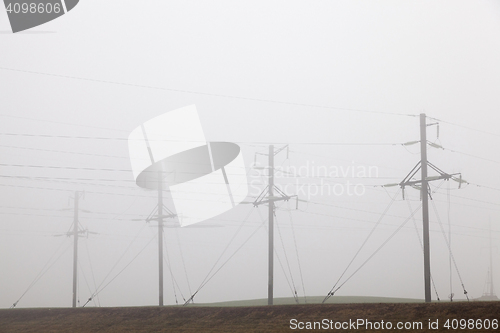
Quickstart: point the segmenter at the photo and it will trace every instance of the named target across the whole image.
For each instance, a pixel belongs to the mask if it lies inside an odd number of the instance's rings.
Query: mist
[[[156,221],[145,222],[157,203],[157,192],[139,187],[132,171],[128,143],[129,133],[149,119],[195,104],[207,142],[233,142],[240,147],[249,188],[245,202],[219,215],[189,227],[180,227],[176,218],[164,222],[164,304],[184,304],[196,291],[195,303],[267,298],[268,207],[251,205],[268,183],[268,146],[288,147],[275,156],[275,185],[294,198],[276,203],[275,230],[274,297],[313,296],[325,296],[341,277],[336,295],[424,298],[422,227],[419,190],[406,186],[403,197],[399,187],[383,185],[400,183],[420,160],[420,145],[402,145],[420,139],[419,114],[427,114],[427,132],[429,162],[448,174],[460,174],[467,183],[441,180],[430,182],[430,244],[433,299],[447,300],[452,291],[457,299],[464,299],[462,282],[471,299],[483,295],[489,266],[491,228],[494,285],[500,285],[500,179],[498,175],[500,136],[500,4],[494,1],[250,1],[185,1],[147,2],[86,0],[63,17],[23,33],[11,34],[6,12],[0,11],[0,307],[37,307],[70,307],[72,299],[73,239],[66,234],[72,230],[75,195],[79,195],[79,253],[77,306],[110,306],[158,305],[158,246]],[[171,192],[166,187],[163,203],[175,213]],[[454,262],[450,281],[450,255],[446,240],[450,236]],[[349,264],[375,225],[376,229],[348,268]],[[406,221],[405,225],[378,251],[379,247]],[[379,251],[356,272],[374,252]]]

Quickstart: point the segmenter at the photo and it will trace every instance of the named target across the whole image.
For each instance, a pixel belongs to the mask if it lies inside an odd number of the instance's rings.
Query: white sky
[[[291,229],[289,212],[278,209],[277,217],[298,294],[303,295],[294,242],[294,230],[306,295],[326,295],[398,190],[373,186],[401,181],[419,159],[419,146],[372,145],[376,143],[398,144],[419,139],[419,117],[409,116],[423,113],[441,120],[439,141],[434,127],[429,127],[427,136],[449,150],[429,149],[429,160],[446,172],[460,172],[471,185],[457,191],[457,182],[443,183],[433,198],[446,232],[451,221],[453,251],[463,281],[472,298],[482,295],[488,266],[488,219],[492,226],[494,262],[498,262],[500,235],[500,179],[498,175],[500,134],[500,4],[495,1],[152,1],[84,0],[65,16],[22,33],[11,34],[6,12],[0,9],[0,307],[10,307],[23,293],[54,254],[62,256],[20,301],[18,307],[63,306],[71,305],[72,261],[71,239],[51,236],[66,232],[72,224],[71,197],[75,191],[86,191],[80,219],[82,226],[99,234],[81,238],[79,288],[81,305],[100,282],[105,285],[150,242],[138,258],[99,294],[102,306],[157,305],[157,265],[156,230],[135,219],[145,218],[156,205],[155,193],[145,192],[134,185],[126,138],[133,129],[157,115],[195,103],[208,140],[239,142],[249,167],[256,152],[267,152],[267,142],[290,143],[289,158],[283,153],[276,157],[276,163],[286,168],[310,165],[341,168],[376,166],[379,171],[377,179],[326,179],[316,178],[278,179],[277,183],[297,182],[311,188],[320,183],[359,183],[366,186],[364,196],[315,195],[309,200],[323,205],[301,202],[290,214],[295,227]],[[372,260],[339,290],[338,294],[423,298],[423,262],[412,220]],[[198,288],[250,211],[250,205],[242,205],[206,223],[219,228],[165,229],[173,274],[184,297]],[[267,232],[262,227],[196,296],[196,303],[267,297]],[[409,216],[408,201],[414,210],[420,201],[418,191],[407,189],[408,202],[398,198],[347,274],[351,273]],[[431,260],[433,276],[441,300],[450,293],[447,249],[431,204]],[[263,222],[255,208],[219,263],[223,263]],[[292,296],[282,270],[275,261],[275,297]],[[170,273],[165,266],[165,304],[175,304]],[[278,230],[275,245],[288,275]],[[453,292],[462,296],[458,275],[454,272]],[[500,287],[500,267],[495,267],[495,284]],[[109,270],[126,253],[106,280]],[[259,164],[266,164],[265,156],[258,155]],[[262,206],[259,213],[265,218],[268,211]],[[421,216],[418,212],[416,222],[420,231]]]

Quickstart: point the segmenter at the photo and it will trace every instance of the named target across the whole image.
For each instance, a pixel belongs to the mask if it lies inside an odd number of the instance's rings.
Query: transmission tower
[[[276,150],[274,149],[274,145],[270,145],[268,154],[261,154],[268,156],[268,168],[269,172],[268,183],[266,187],[256,199],[253,203],[254,207],[267,203],[269,208],[268,213],[269,228],[268,237],[269,235],[268,244],[268,305],[273,305],[274,275],[274,225],[275,207],[274,202],[279,201],[288,201],[291,197],[296,197],[298,201],[297,195],[289,196],[275,186],[274,179],[274,156],[275,156],[286,149],[288,153],[288,144]]]
[[[78,251],[79,225],[78,215],[79,211],[79,198],[82,194],[76,190],[74,201],[74,210],[73,233],[74,242],[73,271],[73,276],[72,307],[75,308],[77,299],[77,269]]]
[[[489,268],[486,282],[485,291],[482,296],[481,298],[483,299],[490,300],[498,300],[494,290],[493,277],[493,269],[492,250],[492,246],[491,225],[491,220],[489,223]]]
[[[173,218],[177,216],[163,204],[163,181],[164,176],[163,171],[159,170],[157,175],[158,189],[157,195],[158,199],[157,205],[147,218],[145,219],[148,223],[151,221],[158,221],[158,260],[159,270],[158,268],[159,276],[159,306],[164,306],[163,295],[164,295],[163,288],[163,270],[163,238],[164,218]]]
[[[96,234],[95,232],[90,232],[86,229],[79,228],[79,200],[84,194],[83,192],[75,191],[74,202],[74,209],[73,207],[74,215],[73,223],[72,227],[72,231],[68,231],[67,233],[56,235],[54,236],[62,236],[73,237],[73,276],[72,299],[72,307],[76,309],[77,301],[77,294],[78,258],[78,241],[79,237],[83,237],[83,235],[91,233]]]
[[[431,302],[431,283],[430,260],[429,220],[429,209],[428,202],[429,196],[432,200],[429,182],[442,179],[447,181],[451,178],[456,180],[461,184],[462,182],[461,173],[449,174],[443,171],[428,161],[427,156],[427,146],[428,144],[435,147],[439,147],[438,145],[428,142],[427,139],[426,130],[428,126],[439,125],[438,123],[427,124],[426,120],[426,116],[423,112],[420,116],[420,141],[421,159],[417,164],[403,180],[399,185],[402,189],[403,197],[404,199],[404,190],[407,185],[415,188],[420,189],[422,204],[423,234],[424,260],[424,274],[425,302]],[[428,167],[429,167],[438,173],[438,176],[428,177]],[[412,180],[419,170],[421,173],[421,180]],[[460,175],[458,180],[452,176]],[[438,128],[438,135],[439,133],[439,126]]]

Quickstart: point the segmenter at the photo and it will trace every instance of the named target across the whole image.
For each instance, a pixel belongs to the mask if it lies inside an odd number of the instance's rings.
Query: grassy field
[[[358,296],[336,296],[328,299],[324,304],[354,303],[414,303],[423,302],[423,300],[418,299],[400,298],[380,297]],[[193,304],[196,306],[210,306],[223,307],[228,306],[232,307],[239,306],[262,306],[267,305],[267,298],[265,299],[259,299],[235,301]],[[299,298],[299,303],[301,304],[305,303],[310,304],[319,304],[323,302],[324,296],[309,296],[305,301],[303,297]],[[296,305],[295,298],[289,297],[287,298],[274,298],[274,305]]]
[[[372,322],[372,329],[362,326],[340,330],[324,330],[317,326],[317,331],[370,332],[383,332],[388,330],[376,326],[383,320],[386,328],[389,321],[393,326],[392,332],[498,332],[499,329],[482,330],[477,328],[462,330],[445,329],[444,325],[447,319],[500,320],[500,302],[476,302],[404,303],[395,303],[311,304],[262,306],[194,306],[95,308],[66,308],[6,309],[0,310],[0,332],[181,332],[284,332],[307,331],[298,329],[299,322],[323,323],[338,322],[355,322],[358,318]],[[421,329],[417,326],[407,330],[399,330],[395,327],[398,322],[422,323]],[[438,329],[428,329],[429,321],[434,322],[438,321]],[[296,319],[297,329],[291,329],[291,319]]]

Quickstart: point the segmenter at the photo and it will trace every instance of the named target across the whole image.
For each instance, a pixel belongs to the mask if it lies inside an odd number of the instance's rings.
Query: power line
[[[57,188],[46,187],[28,186],[24,185],[4,184],[0,184],[0,187],[10,187],[21,188],[56,191],[72,192],[72,190]],[[117,196],[141,197],[146,198],[150,198],[150,196],[138,194],[132,194],[118,193],[98,191],[85,191],[86,193]],[[375,213],[369,211],[351,208],[347,208],[331,204],[309,201],[310,203],[319,205],[329,206],[357,211],[361,211],[371,213]],[[500,206],[500,204],[492,202],[475,199],[468,198],[454,195],[450,195],[453,197],[459,198],[471,201],[489,204],[491,205]],[[114,187],[121,187],[129,189],[130,187],[120,186],[115,185],[93,184],[84,184],[76,183],[74,184],[83,185],[105,186]],[[490,208],[479,206],[460,204],[462,206],[466,206],[474,208],[487,209],[494,209]],[[62,182],[65,183],[72,183],[70,182]],[[494,188],[490,189],[499,190]],[[439,190],[436,191],[440,194]],[[483,187],[482,185],[477,185]],[[440,201],[435,199],[433,200]],[[133,190],[131,187],[130,189]]]
[[[42,278],[47,272],[66,252],[70,247],[72,245],[70,244],[69,243],[65,250],[61,252],[59,256],[53,261],[52,261],[55,256],[66,242],[64,240],[52,255],[33,280],[17,301],[15,301],[11,307],[11,308],[15,308],[20,300],[24,297],[27,292]]]
[[[44,180],[57,182],[65,180],[84,181],[96,181],[119,182],[135,182],[131,179],[121,179],[99,178],[85,178],[77,177],[73,178],[69,177],[58,177],[36,176],[24,176],[4,175],[0,175],[1,178],[14,179],[33,180],[46,181]],[[134,187],[120,186],[114,186],[118,187],[134,189]],[[85,183],[77,183],[83,185],[87,183]],[[65,182],[68,183],[75,183],[73,182]],[[42,167],[44,166],[39,166]],[[99,170],[94,170],[97,171]],[[99,184],[102,185],[104,184]]]
[[[37,168],[59,169],[77,170],[94,171],[99,171],[118,172],[116,171],[123,172],[127,172],[131,173],[133,171],[129,169],[123,169],[101,168],[80,167],[64,166],[45,165],[23,164],[14,164],[0,163],[0,166],[9,167],[16,167]]]
[[[0,186],[23,188],[45,190],[50,190],[67,192],[72,190],[46,187],[26,186],[27,185],[0,184]],[[138,194],[132,194],[118,193],[98,191],[86,191],[86,193],[99,194],[121,196],[142,197],[146,198],[150,198],[150,196]],[[348,208],[333,204],[313,201],[308,201],[309,203],[317,205],[328,206],[344,209],[375,214],[377,213],[365,210],[352,208]],[[467,200],[499,206],[499,204],[497,203],[468,198],[454,195],[451,196]],[[111,185],[95,184],[85,184],[75,183],[81,185],[86,185],[105,186],[125,188],[133,190],[134,189],[124,186]],[[461,204],[463,206],[469,206],[474,208],[478,208],[485,209],[485,207],[471,205]],[[483,185],[472,184],[472,185],[481,186]],[[490,189],[499,190],[494,188]],[[72,183],[70,182],[64,182],[67,183]],[[435,199],[433,200],[440,201]]]
[[[105,280],[103,281],[99,287],[101,289],[96,289],[96,291],[92,294],[91,295],[87,301],[83,306],[84,307],[95,297],[101,292],[112,282],[128,267],[132,264],[135,259],[145,250],[154,239],[156,236],[155,234],[144,247],[130,260],[128,264],[124,267],[106,284],[101,288],[100,286],[104,283]],[[107,275],[105,279],[109,277]],[[112,268],[114,269],[116,265]]]
[[[219,272],[246,244],[260,229],[260,228],[264,226],[264,224],[260,224],[249,237],[246,238],[246,239],[233,253],[211,276],[206,278],[202,284],[198,289],[191,297],[188,301],[188,302],[192,300],[193,300],[194,296]],[[188,304],[186,302],[184,305]]]
[[[297,303],[298,303],[298,298],[296,285],[293,276],[291,269],[290,264],[287,253],[285,247],[282,235],[277,216],[275,216],[276,226],[282,247],[285,259],[285,262],[287,266],[290,277],[291,282],[290,287],[291,287],[293,296]],[[288,281],[285,270],[281,262],[281,260],[279,260],[284,274]],[[276,247],[274,249],[274,254],[275,254],[277,258],[279,258],[278,253]]]
[[[302,270],[298,249],[294,226],[291,212],[289,209],[288,211],[290,218],[290,223],[294,242],[295,248],[295,252],[297,260],[300,276],[304,297],[304,302],[307,303],[307,299],[306,294]]]
[[[332,158],[331,156],[322,155],[313,153],[299,151],[290,149],[289,153],[295,153],[303,155],[307,155],[330,159],[338,160],[348,162],[353,162],[351,158],[351,160],[343,159],[336,157]],[[391,169],[399,171],[403,171],[401,170],[403,169],[386,166],[376,166],[378,167],[386,169]],[[359,163],[359,161],[358,160],[358,165],[372,166],[371,164],[365,163]],[[402,144],[397,144],[398,146]],[[404,144],[403,147],[405,147]]]
[[[231,141],[238,144],[261,145],[267,145],[271,143],[280,144],[306,145],[325,146],[397,146],[402,144],[400,143],[378,142],[291,142],[259,141]],[[128,141],[128,138],[120,137],[85,136],[56,135],[50,134],[42,134],[20,133],[4,132],[0,134],[6,136],[33,137],[54,138],[69,139],[76,139],[99,140],[105,140]],[[198,141],[193,141],[182,139],[177,140],[171,139],[166,139],[156,140],[152,139],[148,141],[180,142],[200,142]]]
[[[434,203],[432,201],[432,205],[437,218],[439,223],[440,228],[446,244],[449,251],[449,255],[450,255],[454,265],[462,287],[465,297],[466,295],[467,301],[469,301],[468,293],[465,288],[461,275],[456,262],[451,248],[450,241],[450,240],[446,238],[445,232],[440,219],[438,211]]]
[[[88,128],[101,129],[113,131],[125,132],[129,132],[129,131],[117,129],[87,125],[81,124],[56,121],[44,119],[34,118],[19,116],[14,115],[0,114],[0,117],[6,117],[19,119],[26,120],[36,121],[66,125],[84,127]]]
[[[299,303],[297,294],[291,271],[289,265],[290,278],[291,276],[292,284],[290,281],[284,267],[278,252],[275,247],[274,250],[274,254],[276,258],[277,259],[286,281],[289,287],[293,297],[297,304]],[[261,225],[264,225],[266,221],[264,219],[262,215],[258,209],[257,210],[258,214],[261,220]],[[283,250],[285,253],[285,258],[287,258],[285,249],[283,244]],[[268,234],[268,230],[266,230],[267,232]]]
[[[446,121],[439,119],[431,117],[427,117],[430,119],[444,123],[455,126],[470,130],[498,137],[500,137],[500,134],[488,132],[483,130],[477,129],[467,126],[462,125],[448,121]]]
[[[388,243],[405,225],[409,220],[416,212],[419,208],[419,207],[414,211],[413,211],[407,219],[386,239],[362,264],[335,290],[337,290],[340,288],[358,272],[366,263],[370,260]]]
[[[334,295],[334,294],[338,289],[339,288],[335,289],[338,284],[341,280],[363,248],[371,237],[374,232],[392,205],[395,201],[395,197],[399,194],[399,190],[393,197],[373,227],[368,235],[363,242],[360,247],[355,254],[348,264],[347,266],[333,286],[324,298],[323,303],[330,297]],[[343,284],[338,287],[340,288]]]
[[[491,189],[491,190],[500,191],[500,188],[496,188],[488,186],[476,184],[474,183],[469,183],[469,184],[477,187]]]
[[[458,198],[472,201],[477,202],[484,203],[497,206],[500,206],[500,203],[493,202],[480,200],[476,199],[468,198],[460,196],[450,194],[450,196]],[[434,190],[437,191],[439,193],[440,190],[438,189]],[[479,186],[478,184],[477,186]],[[480,187],[482,187],[481,185]],[[442,192],[441,194],[443,194]]]
[[[311,212],[304,211],[299,209],[300,212],[313,215],[326,217],[333,218],[339,221],[345,221],[343,220],[374,224],[376,222],[368,220],[359,219],[323,213]],[[318,229],[319,228],[331,229],[333,227],[329,225],[325,226],[314,226],[310,224],[305,225],[301,224],[296,224],[295,226],[305,227],[309,229],[314,228]],[[461,228],[470,229],[480,231],[488,231],[484,228],[467,226],[463,225],[453,224],[453,226]],[[453,235],[458,235],[473,236],[469,233],[460,233],[454,232]],[[381,223],[378,224],[388,226],[393,228],[394,224],[380,222]],[[397,218],[404,218],[404,216],[398,216],[394,215],[386,214],[386,216],[391,216]],[[354,227],[345,227],[343,228],[336,228],[339,229],[349,229]],[[432,230],[431,228],[430,232],[438,232],[438,230]],[[435,220],[431,220],[432,223],[437,223]],[[496,232],[500,232],[500,231],[493,231]],[[404,201],[409,201],[408,199]]]
[[[87,78],[58,74],[49,73],[43,72],[0,67],[1,70],[48,76],[76,80],[125,86],[167,91],[179,93],[192,94],[214,97],[260,102],[284,105],[307,107],[331,110],[339,111],[358,112],[374,114],[378,114],[415,117],[418,115],[383,111],[365,110],[361,109],[334,107],[329,106],[290,102],[239,96],[220,94],[196,91],[161,87],[113,81],[107,80]]]
[[[37,151],[50,152],[57,153],[74,154],[88,156],[95,156],[99,157],[112,158],[129,159],[129,157],[119,156],[110,155],[106,154],[101,154],[89,153],[77,152],[49,149],[40,148],[24,147],[18,146],[4,145],[0,145],[0,147],[9,148],[20,149]]]
[[[458,151],[447,148],[442,147],[443,150],[446,150],[451,152],[456,153],[467,156],[479,159],[490,162],[500,164],[500,161],[498,161],[486,158],[471,154]]]

